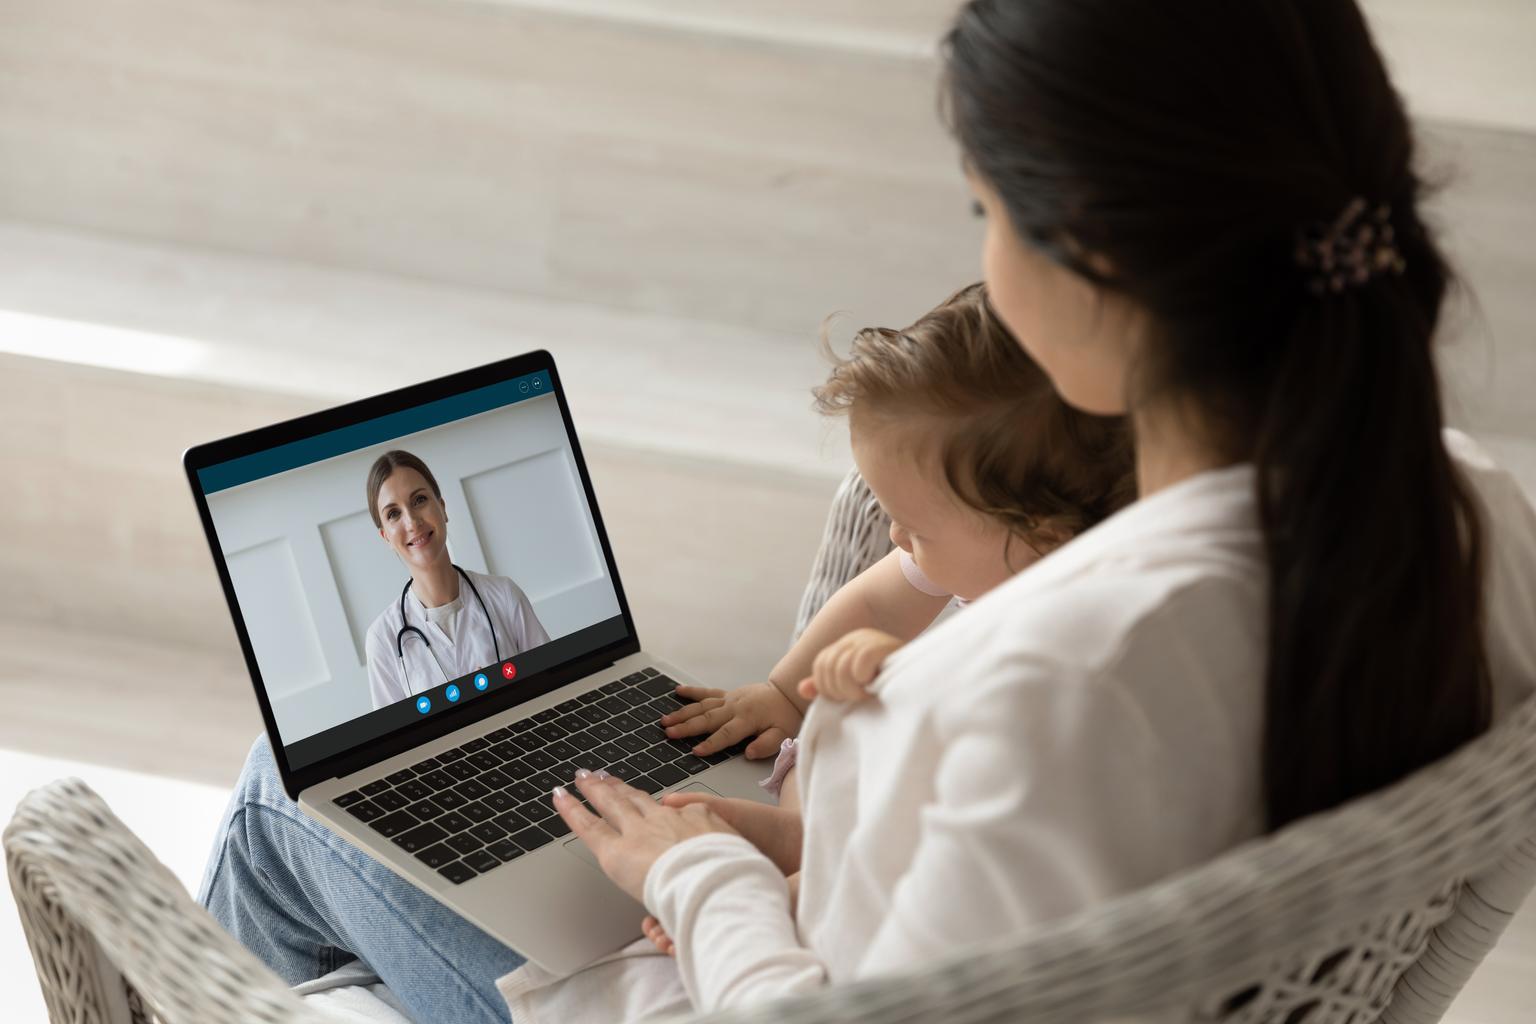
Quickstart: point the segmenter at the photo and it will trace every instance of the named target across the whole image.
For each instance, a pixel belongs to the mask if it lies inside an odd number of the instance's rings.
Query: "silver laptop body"
[[[612,670],[567,685],[550,694],[355,773],[307,788],[298,799],[304,810],[507,945],[553,973],[568,973],[639,937],[644,908],[615,887],[601,871],[584,842],[566,835],[457,886],[332,802],[336,797],[395,774],[434,755],[561,705],[594,688],[650,667],[686,685],[701,685],[692,677],[642,652],[615,665]],[[689,777],[670,782],[659,793],[677,790],[706,791],[725,796],[765,800],[764,790],[756,783],[768,773],[763,764],[732,756]],[[559,821],[551,815],[544,825]]]
[[[644,908],[617,889],[553,812],[549,786],[569,783],[577,767],[602,767],[655,795],[684,789],[762,800],[765,769],[730,751],[704,760],[687,752],[694,741],[667,740],[656,719],[683,703],[671,694],[676,684],[708,685],[641,649],[552,357],[536,352],[187,450],[184,462],[285,786],[306,813],[542,968],[567,974],[639,937]],[[378,555],[360,471],[383,450],[407,446],[433,451],[440,466],[454,467],[443,498],[462,548],[478,551],[481,586],[509,567],[547,628],[548,642],[508,654],[509,632],[477,589],[461,614],[482,613],[499,650],[466,672],[442,666],[449,639],[418,619],[397,632],[398,647],[380,643],[402,570]],[[404,674],[420,640],[443,671],[426,686],[419,670],[404,700],[380,698],[394,658]],[[562,544],[583,567],[564,591]]]

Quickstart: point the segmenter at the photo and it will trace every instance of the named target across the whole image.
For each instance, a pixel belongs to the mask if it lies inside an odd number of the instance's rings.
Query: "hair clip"
[[[1331,224],[1315,225],[1303,230],[1298,237],[1294,257],[1298,266],[1313,273],[1307,284],[1314,295],[1338,294],[1349,288],[1359,287],[1386,273],[1401,274],[1407,265],[1396,246],[1390,206],[1383,203],[1370,210],[1364,198],[1355,197]]]

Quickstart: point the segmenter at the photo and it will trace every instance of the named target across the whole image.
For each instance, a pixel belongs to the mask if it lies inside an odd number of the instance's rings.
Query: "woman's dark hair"
[[[1070,407],[1057,395],[1046,375],[991,312],[981,283],[965,287],[905,329],[867,328],[857,332],[847,359],[832,356],[833,370],[827,381],[812,392],[822,414],[864,413],[917,424],[926,441],[932,441],[947,487],[966,505],[1001,522],[1014,536],[1039,550],[1047,530],[1057,540],[1086,530],[1130,502],[1134,496],[1133,450],[1124,417],[1093,416]],[[831,356],[831,347],[824,333],[822,346]]]
[[[1431,342],[1452,274],[1416,209],[1424,189],[1414,170],[1411,126],[1353,0],[976,0],[963,8],[945,42],[945,109],[971,171],[995,189],[1018,235],[1060,264],[1151,313],[1152,335],[1132,378],[1132,404],[1154,395],[1190,409],[1222,457],[1253,462],[1269,576],[1267,679],[1263,785],[1271,828],[1385,785],[1444,755],[1487,727],[1491,688],[1482,637],[1482,533],[1476,507],[1444,447],[1438,383]],[[1314,295],[1294,256],[1299,232],[1334,221],[1356,197],[1387,206],[1403,268],[1337,294]]]
[[[375,526],[382,529],[382,521],[377,504],[378,494],[384,483],[398,468],[410,468],[421,474],[437,499],[441,500],[441,492],[435,478],[425,463],[412,453],[402,450],[391,450],[379,456],[371,466],[366,483],[368,507]]]

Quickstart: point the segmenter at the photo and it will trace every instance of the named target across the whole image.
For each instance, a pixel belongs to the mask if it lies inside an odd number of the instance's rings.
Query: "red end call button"
[[[506,680],[510,680],[514,679],[517,673],[516,666],[509,661],[502,664],[501,669],[503,675]]]

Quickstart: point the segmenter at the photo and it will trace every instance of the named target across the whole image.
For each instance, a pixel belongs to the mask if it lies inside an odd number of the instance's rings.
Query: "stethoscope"
[[[396,637],[397,658],[400,664],[402,679],[405,683],[407,692],[411,692],[407,670],[403,657],[403,641],[408,633],[413,633],[422,640],[438,667],[445,683],[450,680],[431,646],[430,641],[422,630],[408,624],[406,616],[406,597],[414,581],[413,577],[407,580],[400,597],[400,610],[402,625]],[[481,608],[491,632],[497,661],[501,662],[501,657],[495,631],[494,623],[483,600],[466,572],[455,564],[453,567],[474,595]]]

